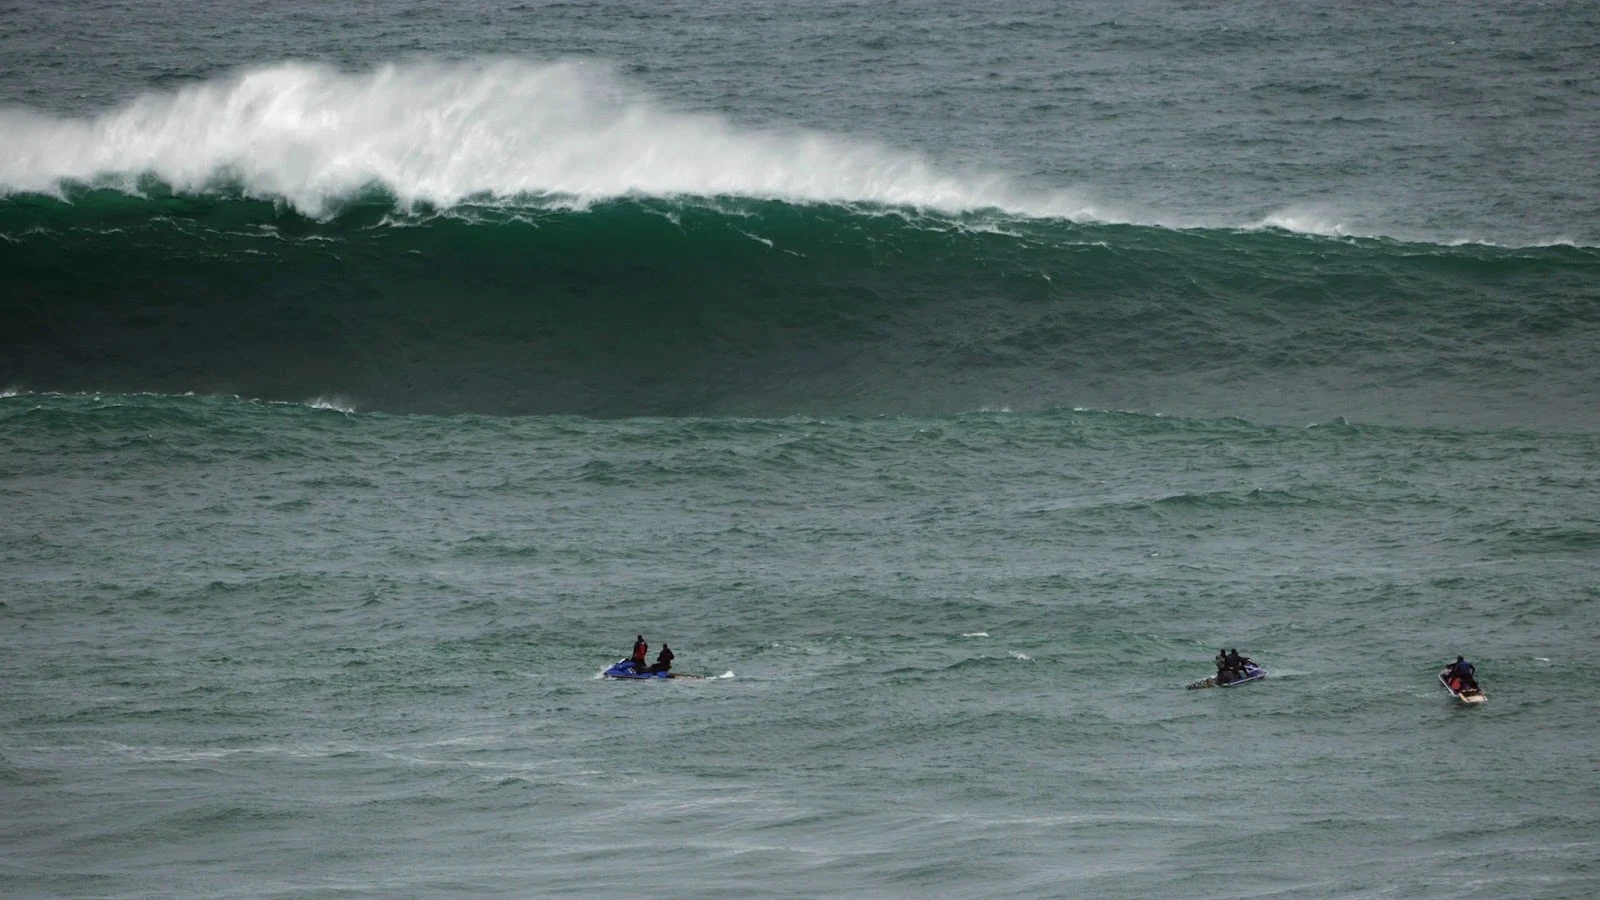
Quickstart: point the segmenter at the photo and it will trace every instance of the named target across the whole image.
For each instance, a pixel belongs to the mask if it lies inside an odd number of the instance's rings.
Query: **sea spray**
[[[505,59],[456,63],[414,62],[352,73],[313,63],[280,63],[172,92],[146,94],[121,107],[89,118],[57,118],[26,111],[0,111],[0,191],[58,193],[72,185],[110,186],[133,192],[148,178],[181,193],[206,193],[221,184],[236,185],[251,197],[282,200],[309,216],[328,216],[344,201],[376,186],[404,206],[450,207],[474,198],[545,198],[576,204],[626,196],[740,196],[806,202],[862,202],[954,211],[996,207],[1036,215],[1076,216],[1086,212],[1067,192],[1026,193],[1001,175],[945,173],[917,154],[813,131],[741,129],[718,115],[674,111],[622,80],[607,65],[577,61],[539,63]]]

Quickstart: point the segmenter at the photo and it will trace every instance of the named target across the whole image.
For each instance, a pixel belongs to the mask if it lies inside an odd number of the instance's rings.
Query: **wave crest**
[[[450,207],[472,198],[559,198],[579,204],[628,196],[735,196],[803,202],[858,202],[952,211],[993,208],[1026,215],[1070,218],[1094,214],[1066,192],[1025,192],[1002,175],[944,173],[919,155],[811,131],[741,130],[718,116],[670,111],[599,63],[481,60],[472,62],[388,64],[365,73],[342,72],[320,64],[292,62],[247,70],[231,78],[144,97],[89,119],[61,119],[23,110],[0,111],[0,189],[15,193],[59,193],[75,183],[138,192],[140,182],[151,177],[181,193],[205,193],[220,183],[237,184],[250,196],[285,201],[307,215],[328,215],[345,199],[378,187],[402,204]]]

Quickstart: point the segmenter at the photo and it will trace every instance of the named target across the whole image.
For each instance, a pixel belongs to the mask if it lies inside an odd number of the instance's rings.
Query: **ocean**
[[[1584,3],[1456,4],[756,2],[9,2],[0,11],[0,881],[14,897],[1593,897],[1600,891],[1600,335],[1600,8]],[[690,678],[641,683],[601,678],[640,633]],[[1259,660],[1268,678],[1231,689],[1186,690],[1226,647]],[[1475,663],[1488,703],[1456,704],[1435,677],[1458,654]]]

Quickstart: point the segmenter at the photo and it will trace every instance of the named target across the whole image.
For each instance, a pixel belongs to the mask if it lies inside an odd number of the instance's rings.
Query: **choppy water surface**
[[[1249,893],[1582,893],[1594,811],[1590,642],[1596,546],[1594,436],[1325,425],[1283,428],[1096,412],[990,413],[923,419],[630,419],[398,417],[198,398],[19,396],[4,401],[8,649],[5,752],[10,884],[25,891],[78,893],[621,892],[648,876],[670,893],[1215,893],[1215,877]],[[715,678],[648,685],[596,679],[638,631],[675,646],[681,671]],[[1240,646],[1271,667],[1270,681],[1236,690],[1182,691],[1221,643]],[[1456,708],[1432,679],[1441,657],[1470,651],[1492,698],[1484,709]]]

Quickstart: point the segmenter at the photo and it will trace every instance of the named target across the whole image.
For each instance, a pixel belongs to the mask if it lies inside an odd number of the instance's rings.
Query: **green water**
[[[472,896],[1587,897],[1600,893],[1596,739],[1600,285],[1594,5],[1114,4],[417,3],[60,5],[24,0],[0,8],[0,815],[0,893],[7,896],[390,897]],[[697,679],[628,684],[599,677],[642,633]],[[1256,658],[1270,677],[1240,688],[1185,691],[1224,646]],[[1489,701],[1475,709],[1451,701],[1435,673],[1459,653],[1474,661]]]
[[[1096,412],[982,413],[940,418],[636,419],[397,417],[198,398],[19,398],[4,400],[8,654],[4,786],[10,804],[8,883],[20,893],[145,894],[625,893],[644,881],[672,895],[883,893],[1149,895],[1238,893],[1580,895],[1594,814],[1593,666],[1594,437],[1329,425],[1283,428]],[[640,630],[677,650],[677,670],[708,679],[639,685],[597,679]],[[1235,690],[1184,691],[1222,644],[1240,647],[1269,667],[1269,680]],[[1457,651],[1471,654],[1491,699],[1479,710],[1454,705],[1433,675]]]

